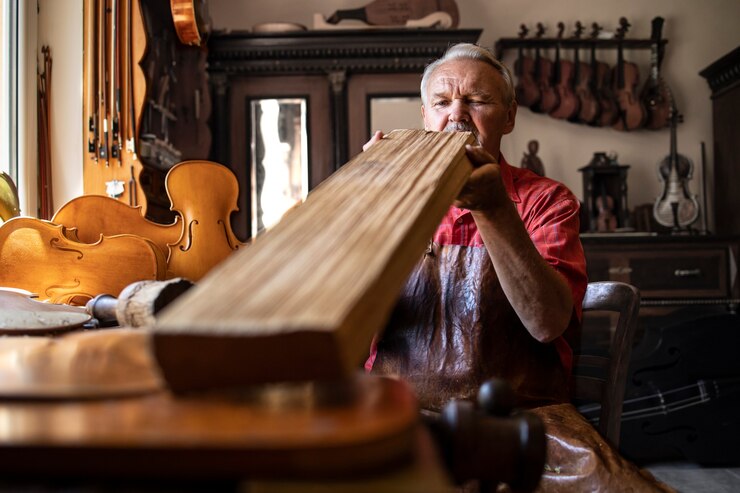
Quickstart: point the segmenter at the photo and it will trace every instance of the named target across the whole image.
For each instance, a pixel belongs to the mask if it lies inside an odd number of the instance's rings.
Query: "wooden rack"
[[[559,45],[562,48],[580,48],[615,49],[621,45],[623,49],[631,50],[650,49],[658,45],[660,59],[662,58],[665,46],[668,42],[665,38],[658,41],[651,39],[632,39],[581,37],[578,38],[574,37],[561,38],[555,37],[523,37],[520,31],[520,37],[512,38],[500,38],[495,44],[495,51],[497,58],[501,58],[504,51],[514,49],[538,48],[543,49],[554,48]],[[543,26],[540,22],[538,25],[542,30]],[[524,33],[528,32],[523,24]]]

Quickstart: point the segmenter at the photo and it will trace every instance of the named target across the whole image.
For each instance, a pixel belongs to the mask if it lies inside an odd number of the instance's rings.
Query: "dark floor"
[[[740,492],[740,467],[723,468],[719,467],[705,468],[689,462],[667,462],[654,464],[645,467],[658,479],[674,488],[680,493],[701,493],[705,492],[718,493],[735,493]]]

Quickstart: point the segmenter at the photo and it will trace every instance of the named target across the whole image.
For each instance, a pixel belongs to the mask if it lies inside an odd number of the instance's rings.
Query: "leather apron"
[[[481,384],[490,377],[500,377],[509,382],[518,398],[518,405],[524,408],[568,401],[567,375],[554,344],[544,344],[537,341],[527,332],[505,296],[485,247],[472,247],[431,243],[405,285],[385,331],[378,343],[372,372],[403,377],[414,387],[422,408],[438,411],[452,398],[474,399]]]
[[[508,380],[518,399],[518,406],[532,409],[545,423],[547,447],[546,467],[536,492],[609,491],[613,492],[674,491],[619,455],[578,412],[569,402],[567,376],[554,344],[544,344],[537,341],[526,331],[504,294],[486,248],[449,245],[442,246],[432,243],[405,285],[385,331],[379,341],[372,372],[402,377],[415,388],[421,408],[438,411],[451,399],[475,399],[479,387],[488,378],[495,376]],[[498,491],[511,491],[500,484]],[[462,491],[472,490],[470,484],[463,487]]]

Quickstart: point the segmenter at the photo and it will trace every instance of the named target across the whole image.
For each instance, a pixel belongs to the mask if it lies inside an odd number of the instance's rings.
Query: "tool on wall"
[[[84,0],[84,54],[84,120],[86,124],[84,175],[84,194],[104,194],[132,205],[143,202],[136,187],[129,181],[132,176],[136,182],[142,168],[136,157],[137,140],[136,121],[141,112],[143,87],[138,62],[146,49],[139,7],[141,2],[130,0]]]
[[[49,219],[53,213],[52,173],[51,144],[51,114],[52,60],[49,46],[44,46],[41,51],[43,59],[42,66],[37,71],[38,98],[37,102],[38,148],[38,217],[42,219]]]

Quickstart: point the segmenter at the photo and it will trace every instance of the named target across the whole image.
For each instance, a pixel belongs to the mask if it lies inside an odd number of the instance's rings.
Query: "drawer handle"
[[[701,269],[698,268],[694,269],[676,269],[673,276],[681,278],[696,277],[700,277],[702,273]]]
[[[615,275],[629,274],[633,271],[631,267],[626,267],[622,266],[620,267],[612,267],[608,269],[609,274],[617,274]]]

